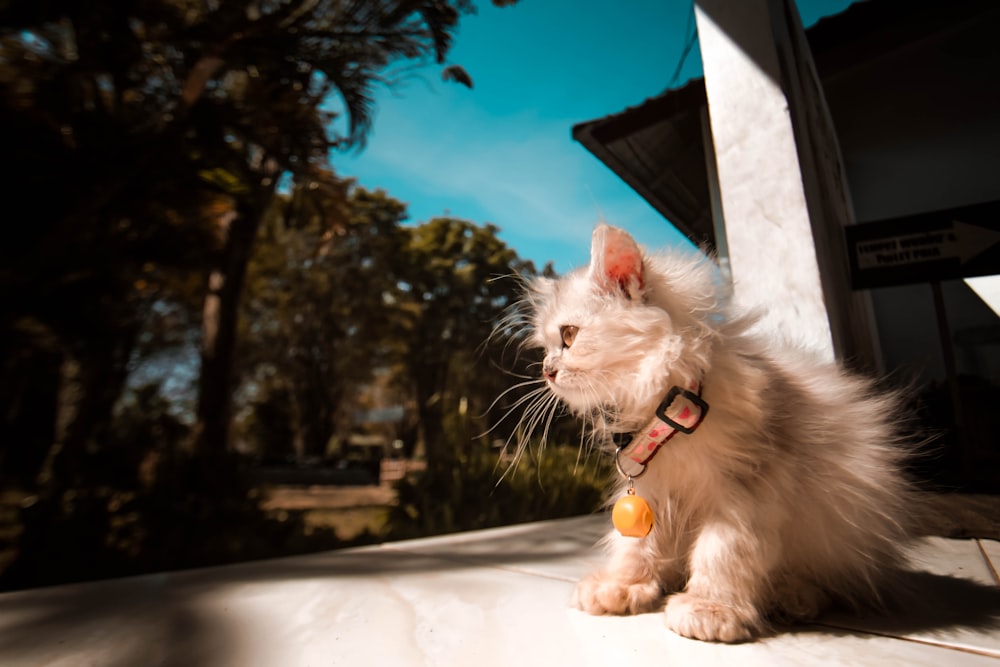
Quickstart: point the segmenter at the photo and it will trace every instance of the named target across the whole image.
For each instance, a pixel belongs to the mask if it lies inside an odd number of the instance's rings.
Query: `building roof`
[[[574,126],[571,135],[649,202],[653,207],[696,243],[713,245],[712,220],[708,196],[708,187],[700,110],[706,103],[704,80],[699,78],[678,89],[671,90],[621,112]]]

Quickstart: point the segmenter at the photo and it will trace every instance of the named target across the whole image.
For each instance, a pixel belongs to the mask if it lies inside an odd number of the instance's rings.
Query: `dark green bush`
[[[450,449],[451,456],[444,457],[418,476],[402,480],[398,485],[398,504],[392,509],[389,519],[390,538],[398,539],[587,514],[600,508],[612,469],[609,459],[597,453],[580,457],[578,447],[549,445],[541,449],[534,444],[514,469],[500,459],[497,451],[479,443],[473,443],[468,446]]]

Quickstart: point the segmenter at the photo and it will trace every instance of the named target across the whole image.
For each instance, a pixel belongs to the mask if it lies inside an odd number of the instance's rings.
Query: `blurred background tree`
[[[391,363],[398,354],[398,338],[403,332],[395,266],[405,249],[406,231],[399,226],[406,216],[404,205],[381,191],[371,192],[345,181],[330,180],[328,193],[319,196],[311,186],[294,188],[289,196],[282,196],[265,220],[248,273],[248,283],[244,297],[239,362],[243,400],[256,425],[266,424],[258,412],[268,410],[288,428],[290,449],[280,454],[300,461],[325,458],[331,437],[356,405],[352,397],[372,379],[373,371]],[[260,439],[251,429],[243,429],[243,439]],[[254,450],[267,445],[261,440]]]
[[[328,455],[330,443],[349,436],[352,416],[377,384],[403,398],[414,435],[407,444],[450,466],[446,452],[467,449],[492,398],[507,384],[492,342],[481,348],[501,311],[515,299],[516,281],[493,278],[535,271],[496,237],[496,228],[446,218],[405,227],[406,207],[383,192],[365,190],[330,171],[329,152],[362,146],[373,117],[372,90],[411,60],[444,61],[461,15],[473,9],[470,0],[147,0],[127,4],[108,0],[0,1],[0,141],[13,168],[3,181],[9,216],[0,252],[0,576],[6,588],[275,554],[336,544],[329,533],[306,545],[294,520],[276,523],[260,512],[260,494],[246,470],[263,456],[285,456],[302,462]],[[471,86],[469,74],[451,64],[444,77]]]
[[[490,337],[495,324],[520,297],[520,285],[515,276],[533,276],[536,270],[531,263],[523,261],[497,237],[498,228],[488,224],[482,227],[466,221],[449,218],[437,218],[410,230],[402,271],[400,286],[412,307],[412,317],[405,337],[409,340],[406,364],[414,389],[420,424],[419,439],[428,459],[439,458],[448,433],[466,441],[470,439],[469,415],[485,416],[487,408],[510,380],[490,370],[498,360],[497,348],[507,342]],[[454,424],[445,424],[446,416],[458,417]]]

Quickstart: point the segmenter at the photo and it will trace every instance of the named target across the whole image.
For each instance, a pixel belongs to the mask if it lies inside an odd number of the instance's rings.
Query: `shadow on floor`
[[[937,634],[946,634],[953,643],[956,632],[967,631],[974,633],[1000,633],[1000,587],[976,582],[968,579],[919,571],[900,572],[901,588],[895,600],[884,610],[872,610],[857,612],[833,611],[820,618],[817,625],[838,634],[877,634],[891,636],[919,635],[931,639]]]

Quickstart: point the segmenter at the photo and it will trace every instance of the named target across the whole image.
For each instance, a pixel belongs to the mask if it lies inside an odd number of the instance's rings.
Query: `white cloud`
[[[412,216],[418,220],[441,214],[444,207],[453,215],[491,222],[503,228],[503,236],[522,256],[540,263],[553,258],[561,272],[586,262],[591,228],[603,215],[608,221],[626,228],[647,245],[659,246],[676,240],[667,223],[616,176],[571,139],[570,133],[574,120],[541,118],[531,111],[497,118],[451,91],[433,92],[409,89],[404,97],[381,100],[374,132],[364,153],[341,170],[359,175],[369,187],[383,186],[398,197],[390,181],[405,189]]]

